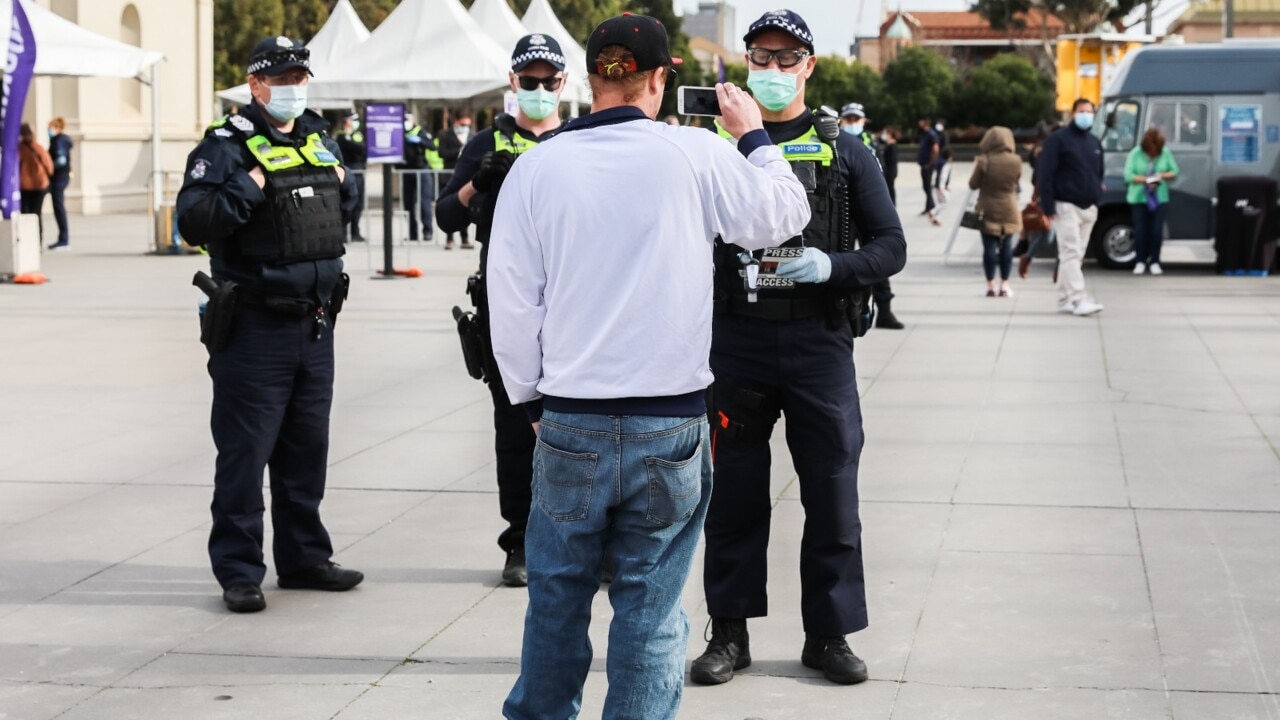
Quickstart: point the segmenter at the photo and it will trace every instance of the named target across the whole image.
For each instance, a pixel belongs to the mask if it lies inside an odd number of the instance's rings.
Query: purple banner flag
[[[715,58],[717,69],[717,83],[722,83],[726,82],[726,69],[724,61],[722,57],[716,54]]]
[[[20,206],[19,154],[18,150],[19,134],[26,97],[33,74],[36,57],[36,44],[27,18],[20,0],[12,0],[12,21],[4,71],[2,93],[0,97],[0,214],[7,220]]]

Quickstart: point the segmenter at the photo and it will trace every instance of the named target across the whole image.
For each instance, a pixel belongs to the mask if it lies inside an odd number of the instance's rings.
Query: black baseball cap
[[[517,42],[511,58],[511,69],[517,73],[535,61],[544,61],[549,63],[559,70],[565,70],[566,59],[558,42],[551,36],[539,33],[533,33],[523,37]]]
[[[304,68],[310,75],[309,51],[302,43],[283,36],[265,38],[257,44],[251,53],[247,66],[247,74],[254,75],[277,76],[292,68]]]
[[[660,21],[649,16],[625,13],[605,20],[594,29],[588,41],[586,50],[587,70],[588,74],[600,74],[597,58],[604,47],[610,45],[620,45],[630,50],[635,59],[634,67],[628,69],[636,72],[683,64],[682,58],[673,58],[670,51],[667,31]]]
[[[804,19],[798,14],[790,10],[783,9],[768,12],[752,23],[743,40],[750,46],[751,41],[760,34],[768,30],[780,30],[792,36],[804,44],[809,53],[814,53],[813,35]]]

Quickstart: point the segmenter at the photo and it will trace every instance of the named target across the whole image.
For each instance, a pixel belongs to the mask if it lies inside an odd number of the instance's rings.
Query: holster
[[[202,271],[198,271],[193,278],[193,284],[205,293],[208,299],[201,322],[201,341],[210,352],[224,349],[229,342],[235,318],[239,312],[240,298],[237,284],[231,281],[216,281]]]
[[[349,293],[350,281],[350,277],[347,273],[342,273],[329,304],[329,313],[331,320],[335,320],[342,310]]]
[[[453,306],[452,313],[457,325],[464,361],[468,374],[473,378],[484,381],[486,377],[484,358],[484,329],[473,312],[463,311],[459,306]]]

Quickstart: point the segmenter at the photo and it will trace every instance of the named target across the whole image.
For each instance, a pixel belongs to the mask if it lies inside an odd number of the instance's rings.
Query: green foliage
[[[1063,21],[1067,33],[1092,33],[1104,22],[1110,22],[1117,25],[1139,5],[1145,4],[1145,0],[1049,0],[1045,2],[1029,0],[977,0],[969,9],[982,15],[994,29],[1002,30],[1009,26],[1020,29],[1026,27],[1026,15],[1032,7],[1045,8],[1052,15]]]
[[[214,63],[215,85],[218,89],[224,89],[244,82],[248,57],[255,44],[263,38],[280,34],[284,21],[284,0],[215,0],[214,11]]]
[[[971,125],[986,127],[1001,125],[1013,128],[1031,127],[1053,116],[1053,83],[1024,56],[1008,53],[989,60],[973,69],[964,83],[957,88],[955,109],[949,116],[954,126]]]
[[[864,104],[873,123],[878,122],[883,84],[881,77],[863,63],[849,63],[840,57],[819,57],[813,74],[806,83],[806,104],[811,107],[826,105],[838,110],[850,101]]]
[[[895,59],[886,66],[883,75],[884,92],[879,107],[882,123],[897,125],[901,127],[913,127],[921,116],[933,118],[944,116],[951,108],[956,75],[950,64],[928,49],[917,47],[907,47],[902,50]]]

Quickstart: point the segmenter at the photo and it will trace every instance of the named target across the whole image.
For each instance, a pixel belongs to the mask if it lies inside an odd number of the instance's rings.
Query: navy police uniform
[[[367,166],[367,148],[363,131],[357,126],[351,130],[339,134],[336,141],[341,153],[345,167],[359,172],[352,173],[354,177],[354,186],[357,199],[349,221],[351,241],[361,242],[365,240],[361,233],[360,223],[365,197],[365,170]],[[358,123],[358,116],[350,116],[351,120]]]
[[[334,322],[345,292],[342,257],[345,225],[357,202],[353,172],[339,180],[341,154],[335,141],[325,136],[326,122],[311,110],[296,118],[292,132],[283,134],[269,123],[257,102],[215,123],[189,157],[177,205],[181,233],[188,243],[207,247],[214,281],[223,289],[232,287],[239,308],[220,347],[211,344],[208,370],[213,382],[212,432],[217,452],[209,552],[216,578],[225,590],[260,585],[266,570],[263,557],[263,470],[269,467],[275,568],[282,581],[319,569],[331,574],[293,586],[343,590],[359,581],[352,570],[333,587],[332,544],[318,512],[325,486],[334,372]],[[263,169],[266,185],[260,189],[249,174],[256,167]],[[262,608],[260,590],[257,604],[239,612]]]

